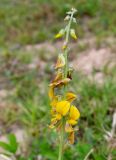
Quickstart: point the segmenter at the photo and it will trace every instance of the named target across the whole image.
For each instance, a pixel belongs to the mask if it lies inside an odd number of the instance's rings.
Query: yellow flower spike
[[[66,100],[70,102],[74,101],[77,97],[74,93],[70,92],[69,91],[66,95]]]
[[[76,37],[75,31],[76,30],[72,29],[70,30],[70,34],[72,37],[73,38],[76,40],[77,40],[77,35]]]
[[[80,113],[76,107],[72,105],[71,106],[72,101],[76,99],[76,95],[74,93],[70,92],[67,93],[68,89],[67,86],[68,82],[70,82],[72,78],[72,72],[73,70],[69,68],[68,58],[69,46],[68,48],[70,36],[75,39],[77,39],[77,37],[74,29],[71,29],[72,23],[76,23],[76,19],[74,17],[75,12],[76,14],[76,9],[72,8],[71,11],[67,12],[67,16],[66,16],[65,20],[68,20],[68,23],[65,28],[60,30],[59,33],[54,37],[56,38],[60,38],[63,36],[65,37],[64,42],[62,46],[62,55],[59,55],[58,58],[55,68],[57,72],[57,74],[50,85],[49,97],[50,97],[52,109],[51,107],[51,118],[52,116],[50,128],[54,128],[55,127],[57,131],[60,131],[59,138],[59,153],[58,160],[62,160],[63,158],[63,154],[65,143],[65,134],[67,135],[68,133],[68,139],[71,145],[72,144],[74,143],[74,132],[78,129],[73,125],[77,124],[78,118],[80,117]],[[59,95],[60,93],[60,96],[57,96]]]
[[[60,38],[64,35],[65,31],[64,29],[61,29],[58,34],[55,35],[56,40],[58,38]]]
[[[69,102],[64,100],[65,101],[59,101],[56,106],[56,112],[62,115],[63,116],[65,116],[68,112],[70,108],[70,103]]]
[[[78,120],[80,116],[80,112],[79,111],[76,107],[72,105],[70,108],[69,118],[68,118],[67,122],[72,125],[73,125],[77,124],[77,120]]]
[[[74,144],[74,131],[70,133],[68,137],[68,140],[70,144]]]
[[[64,54],[59,54],[57,62],[55,66],[55,70],[56,69],[64,67],[65,63],[65,59],[63,55]]]

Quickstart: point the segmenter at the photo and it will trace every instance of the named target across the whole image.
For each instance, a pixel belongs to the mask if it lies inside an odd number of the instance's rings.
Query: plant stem
[[[62,125],[60,137],[59,153],[59,155],[58,160],[63,160],[63,154],[64,140],[64,131],[65,123],[63,118],[62,123]],[[64,51],[65,61],[64,76],[64,78],[67,78],[68,66],[68,55],[67,57],[68,53],[68,49],[66,48]],[[66,27],[66,40],[65,40],[67,44],[68,44],[70,32],[71,24],[73,16],[74,13],[72,12],[69,23],[68,24]],[[64,90],[64,98],[65,96],[67,91],[67,87],[65,85]]]
[[[85,157],[84,160],[87,160],[89,156],[94,150],[93,148],[92,148]]]
[[[69,23],[68,22],[67,29],[66,33],[67,31],[66,36],[66,41],[68,44],[70,31],[72,21],[73,15],[75,13],[72,12]]]
[[[66,27],[66,39],[65,40],[68,45],[69,40],[70,30],[73,16],[74,13],[72,12],[69,23],[68,24]],[[68,66],[68,49],[66,48],[64,52],[65,59],[65,63],[64,74],[64,78],[67,78]],[[64,93],[66,94],[67,88],[65,85]]]
[[[59,156],[58,160],[63,160],[63,153],[64,139],[64,123],[62,119],[62,126],[60,138],[59,152]]]

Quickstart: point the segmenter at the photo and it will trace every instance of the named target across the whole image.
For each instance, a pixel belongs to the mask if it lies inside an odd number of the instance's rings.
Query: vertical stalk
[[[64,139],[64,123],[62,119],[62,125],[60,139],[59,152],[59,156],[58,160],[63,160],[63,153]]]
[[[66,43],[67,45],[69,41],[69,37],[71,25],[73,16],[74,13],[72,12],[69,23],[68,24],[66,27],[66,40],[65,38]],[[68,66],[68,49],[66,48],[64,52],[65,59],[65,63],[64,74],[64,78],[67,78]],[[66,85],[64,89],[64,94],[66,94],[67,89]]]
[[[64,140],[64,131],[65,123],[63,118],[62,122],[62,126],[60,136],[60,140],[59,151],[59,155],[58,160],[63,160],[63,154]],[[67,45],[69,41],[69,39],[71,25],[72,20],[73,16],[74,13],[72,12],[68,25],[66,27],[66,38],[65,41]],[[65,63],[64,74],[64,78],[67,78],[68,66],[68,51],[67,47],[64,51]],[[65,96],[67,91],[67,87],[65,85],[64,90],[64,98]]]

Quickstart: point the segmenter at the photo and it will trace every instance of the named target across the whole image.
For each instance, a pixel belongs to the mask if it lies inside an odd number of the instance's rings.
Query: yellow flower
[[[61,114],[56,114],[55,117],[58,121],[59,120],[62,118]]]
[[[53,99],[54,95],[54,87],[52,86],[49,87],[49,92],[48,92],[50,100],[51,99]]]
[[[80,116],[80,112],[79,111],[76,107],[72,105],[70,108],[69,118],[67,122],[72,125],[73,125],[77,124],[77,120],[78,120]]]
[[[69,102],[64,100],[65,101],[59,101],[56,106],[56,112],[62,115],[63,116],[65,116],[68,112],[70,108],[70,103]]]
[[[58,96],[54,96],[54,97],[50,104],[52,107],[56,107],[58,100]]]
[[[71,102],[77,98],[77,96],[73,93],[72,92],[68,92],[66,95],[66,97],[67,101]]]

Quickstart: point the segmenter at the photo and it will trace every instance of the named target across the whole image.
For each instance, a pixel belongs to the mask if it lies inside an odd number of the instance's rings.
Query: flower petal
[[[62,116],[65,116],[68,112],[70,108],[70,103],[67,101],[59,101],[56,106],[56,112],[60,113]]]
[[[72,92],[68,92],[66,95],[66,97],[67,101],[71,102],[77,98],[77,96],[73,93]]]
[[[77,121],[72,119],[71,119],[67,121],[70,125],[76,125],[77,123]]]
[[[51,103],[50,104],[51,106],[55,108],[57,104],[58,100],[58,96],[54,96],[54,98],[53,98]]]
[[[76,106],[73,105],[70,107],[70,111],[69,115],[70,119],[75,120],[79,119],[80,115],[80,113],[78,109],[77,110]]]
[[[58,120],[60,120],[62,118],[61,114],[56,114],[55,118]]]

